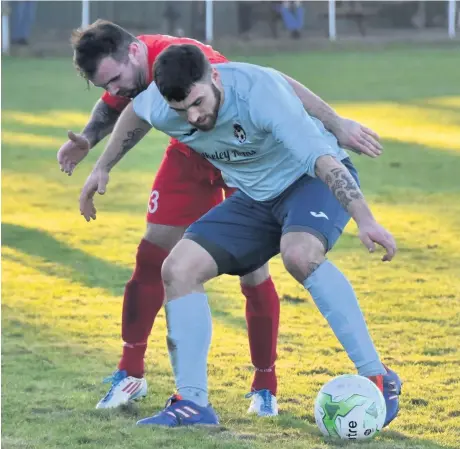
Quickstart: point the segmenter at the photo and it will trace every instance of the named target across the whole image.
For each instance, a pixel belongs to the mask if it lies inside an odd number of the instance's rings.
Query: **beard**
[[[135,75],[134,86],[132,89],[127,90],[123,90],[118,93],[119,96],[130,98],[134,98],[142,92],[147,89],[148,85],[146,77],[144,71],[139,67],[137,70]]]
[[[136,97],[137,95],[143,91],[144,90],[142,90],[138,88],[132,88],[134,89],[118,91],[117,96],[119,96],[132,99]]]
[[[212,90],[214,95],[215,103],[212,112],[206,116],[206,122],[202,124],[191,124],[198,129],[202,131],[209,131],[214,128],[217,121],[221,100],[222,95],[219,89],[212,83]]]

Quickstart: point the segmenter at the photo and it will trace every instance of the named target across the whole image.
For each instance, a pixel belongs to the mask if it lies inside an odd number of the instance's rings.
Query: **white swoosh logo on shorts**
[[[310,214],[315,217],[318,218],[324,218],[328,220],[330,219],[328,217],[325,213],[321,211],[319,213],[311,211],[310,210]]]

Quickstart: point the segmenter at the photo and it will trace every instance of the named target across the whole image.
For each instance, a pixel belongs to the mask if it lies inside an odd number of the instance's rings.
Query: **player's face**
[[[168,102],[171,108],[175,110],[189,122],[194,127],[202,131],[209,131],[214,128],[217,120],[222,97],[221,92],[214,82],[210,80],[209,82],[203,83],[198,83],[193,86],[188,96],[182,102],[170,101]]]
[[[100,62],[95,74],[91,81],[95,86],[102,87],[112,95],[133,98],[141,92],[146,89],[147,85],[146,80],[145,70],[136,58],[130,51],[123,60],[119,61],[109,56],[104,58]]]

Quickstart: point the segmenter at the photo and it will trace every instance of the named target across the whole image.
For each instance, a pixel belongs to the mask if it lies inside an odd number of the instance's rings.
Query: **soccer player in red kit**
[[[138,247],[134,272],[125,287],[122,320],[123,353],[117,369],[108,380],[112,385],[106,396],[97,403],[97,408],[114,408],[146,395],[147,385],[144,375],[144,357],[148,340],[155,318],[163,304],[164,292],[160,269],[169,252],[181,238],[186,228],[233,192],[222,180],[221,173],[202,157],[187,147],[172,139],[169,144],[154,181],[148,204],[146,232]],[[191,43],[200,47],[212,63],[225,63],[227,59],[211,47],[191,39],[159,35],[144,35],[135,37],[122,28],[110,22],[99,20],[85,29],[74,31],[72,38],[75,65],[82,75],[93,84],[107,90],[96,104],[88,122],[80,135],[69,131],[69,139],[58,151],[58,161],[63,171],[70,175],[76,166],[98,142],[111,132],[124,107],[139,93],[146,89],[152,79],[153,63],[162,50],[172,44]],[[275,369],[276,349],[279,321],[279,298],[268,271],[267,265],[241,278],[241,289],[246,299],[246,311],[251,357],[255,372],[251,388],[252,400],[248,411],[263,416],[275,416],[278,412],[276,399],[277,381]],[[318,118],[336,135],[342,145],[372,157],[379,156],[381,149],[377,134],[353,121],[341,118],[324,102],[298,82],[286,76],[309,113]],[[128,151],[146,134],[139,128],[124,142],[123,151]]]

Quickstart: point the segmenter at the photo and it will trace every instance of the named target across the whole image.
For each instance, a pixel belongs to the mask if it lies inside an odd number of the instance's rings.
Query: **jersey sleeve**
[[[249,107],[251,120],[257,128],[273,134],[274,138],[286,148],[305,159],[305,153],[307,153],[306,166],[306,173],[315,178],[315,167],[316,161],[320,156],[327,155],[336,156],[337,154],[328,143],[312,119],[306,112],[300,100],[291,87],[280,74],[273,70],[265,74],[251,90],[249,97]]]
[[[129,98],[118,96],[114,96],[110,95],[107,91],[101,96],[101,100],[107,104],[110,107],[120,112],[129,104],[131,100]]]
[[[152,126],[157,128],[162,119],[162,115],[165,110],[165,103],[155,83],[153,81],[147,89],[136,96],[133,100],[133,109],[137,116],[147,122]]]

